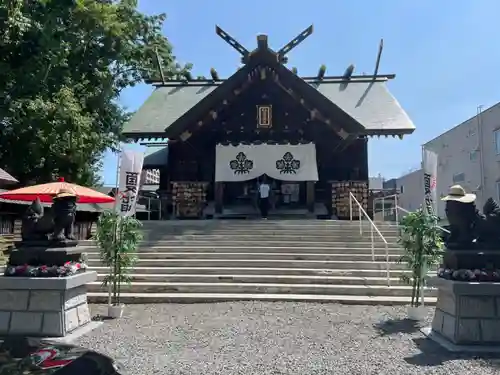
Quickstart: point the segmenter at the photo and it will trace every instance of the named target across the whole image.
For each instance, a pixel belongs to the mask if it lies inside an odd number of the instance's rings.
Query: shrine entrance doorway
[[[251,213],[258,213],[258,189],[262,176],[266,176],[268,182],[271,186],[270,203],[270,213],[293,210],[307,210],[314,205],[314,184],[318,179],[315,144],[311,143],[295,145],[274,145],[269,144],[249,145],[218,145],[216,149],[216,165],[215,172],[216,182],[223,191],[219,195],[219,207],[224,210],[237,211]]]

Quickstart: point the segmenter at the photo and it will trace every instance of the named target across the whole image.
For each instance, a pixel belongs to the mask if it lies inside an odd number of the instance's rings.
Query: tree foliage
[[[400,235],[397,242],[404,248],[404,254],[400,257],[399,262],[406,264],[408,270],[411,274],[402,276],[401,280],[407,284],[412,286],[411,306],[420,306],[421,289],[426,283],[427,273],[430,268],[438,264],[442,257],[443,253],[443,248],[442,233],[440,228],[437,224],[437,216],[429,215],[421,208],[404,216],[400,224]]]
[[[105,150],[116,145],[121,139],[121,128],[129,115],[117,102],[122,89],[133,86],[146,77],[157,74],[157,53],[162,65],[166,79],[179,79],[189,74],[192,65],[177,65],[170,43],[161,31],[165,15],[144,15],[137,10],[137,0],[3,0],[0,4],[0,165],[25,184],[51,181],[58,177],[64,177],[69,181],[87,185],[96,183],[101,158]]]
[[[110,211],[105,211],[99,218],[95,238],[100,248],[100,257],[102,261],[112,271],[103,279],[103,286],[111,285],[113,304],[120,305],[120,300],[121,286],[125,283],[129,283],[131,279],[128,274],[137,260],[136,254],[139,243],[143,237],[141,230],[142,223],[131,216],[125,217],[121,217],[118,213]]]

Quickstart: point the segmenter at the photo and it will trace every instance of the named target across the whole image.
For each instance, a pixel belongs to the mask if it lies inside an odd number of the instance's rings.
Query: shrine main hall
[[[211,68],[209,79],[194,79],[188,74],[180,81],[165,80],[160,65],[157,78],[146,80],[155,90],[124,127],[124,135],[129,139],[147,146],[144,168],[160,170],[160,185],[157,193],[161,202],[162,218],[248,218],[257,215],[257,185],[264,175],[272,185],[270,215],[286,217],[293,215],[308,217],[345,219],[349,217],[349,191],[353,194],[366,210],[368,206],[368,143],[370,136],[402,137],[415,131],[412,121],[386,86],[395,75],[378,73],[383,44],[380,45],[373,74],[356,75],[352,64],[341,75],[328,76],[324,65],[320,66],[315,76],[300,77],[296,68],[289,67],[287,54],[313,33],[312,25],[279,50],[270,48],[267,35],[257,35],[257,47],[250,51],[217,26],[216,33],[241,55],[242,66],[227,79],[220,78],[215,68]]]

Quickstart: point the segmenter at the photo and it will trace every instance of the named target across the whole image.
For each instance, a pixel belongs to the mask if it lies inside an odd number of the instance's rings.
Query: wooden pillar
[[[224,182],[215,182],[215,189],[214,193],[215,197],[215,213],[220,214],[221,214],[223,210],[223,206],[224,186]]]
[[[312,213],[314,212],[315,202],[315,181],[307,181],[306,184],[306,198],[308,211]]]

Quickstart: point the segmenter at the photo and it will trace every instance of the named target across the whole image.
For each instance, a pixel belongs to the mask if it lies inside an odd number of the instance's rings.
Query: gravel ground
[[[109,354],[123,363],[130,375],[153,374],[216,375],[275,375],[292,374],[296,375],[377,374],[439,374],[454,375],[470,373],[477,375],[500,374],[500,360],[453,354],[445,351],[425,338],[416,327],[404,320],[405,307],[371,306],[350,306],[334,304],[249,302],[229,303],[197,304],[131,305],[126,307],[126,315],[122,319],[105,321],[103,326],[77,341],[81,345]],[[93,315],[104,314],[106,310],[105,306],[93,305]],[[429,309],[429,322],[434,311]]]

